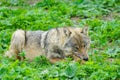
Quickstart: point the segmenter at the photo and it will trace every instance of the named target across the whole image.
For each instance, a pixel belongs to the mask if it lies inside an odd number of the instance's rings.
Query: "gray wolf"
[[[17,59],[23,59],[19,54],[23,51],[25,51],[25,56],[23,56],[27,59],[32,60],[36,57],[40,56],[44,56],[49,60],[54,63],[54,62],[65,58],[69,56],[73,56],[74,58],[74,60],[81,59],[87,61],[89,58],[87,51],[89,47],[90,43],[90,38],[88,36],[88,27],[80,28],[69,27],[65,27],[63,28],[57,28],[51,29],[47,31],[40,31],[42,30],[35,31],[31,31],[17,30],[13,33],[10,46],[9,49],[10,50],[6,52],[5,55],[6,56],[10,58],[14,56]]]

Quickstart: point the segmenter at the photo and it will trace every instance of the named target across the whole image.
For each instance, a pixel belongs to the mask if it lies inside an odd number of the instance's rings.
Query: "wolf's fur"
[[[80,28],[67,27],[65,28],[57,28],[46,31],[30,31],[18,30],[14,32],[11,40],[11,44],[9,50],[4,54],[9,57],[16,56],[16,58],[21,59],[20,55],[18,54],[24,50],[26,54],[25,53],[25,58],[32,60],[36,57],[41,55],[45,56],[50,60],[52,60],[54,58],[64,59],[66,57],[71,55],[74,56],[75,59],[80,58],[85,60],[88,59],[87,49],[90,43],[90,40],[87,34],[88,34],[88,32],[87,27],[83,28],[84,29]]]

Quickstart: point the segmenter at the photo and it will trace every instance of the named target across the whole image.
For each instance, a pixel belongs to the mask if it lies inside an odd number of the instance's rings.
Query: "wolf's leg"
[[[64,59],[62,58],[61,57],[58,53],[55,53],[51,51],[50,50],[47,54],[47,60],[48,58],[51,63],[55,63],[62,60]]]
[[[15,57],[15,58],[20,60],[20,57],[18,51],[11,49],[5,53],[5,56],[10,58]]]
[[[52,63],[55,63],[64,59],[56,58],[52,58],[48,60]]]

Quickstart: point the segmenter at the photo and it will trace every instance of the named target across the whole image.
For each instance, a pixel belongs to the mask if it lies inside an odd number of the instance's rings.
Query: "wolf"
[[[69,27],[65,27],[61,28],[54,28],[47,31],[38,30],[36,31],[30,31],[20,30],[22,29],[17,30],[13,33],[9,49],[4,55],[10,58],[14,56],[17,59],[23,59],[25,58],[30,60],[31,61],[36,57],[40,56],[44,56],[53,63],[62,59],[64,59],[69,56],[72,56],[74,59],[75,60],[81,59],[87,61],[88,61],[89,57],[87,53],[87,51],[90,45],[90,38],[88,36],[88,27],[81,28]],[[23,57],[20,56],[20,53],[23,51],[25,51],[25,56]]]

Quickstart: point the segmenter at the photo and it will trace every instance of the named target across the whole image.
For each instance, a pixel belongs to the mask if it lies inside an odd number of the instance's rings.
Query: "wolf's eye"
[[[84,43],[83,45],[84,49],[86,46]]]
[[[86,47],[86,45],[83,45],[83,47]]]
[[[77,52],[79,48],[78,47],[74,47],[74,51]]]

